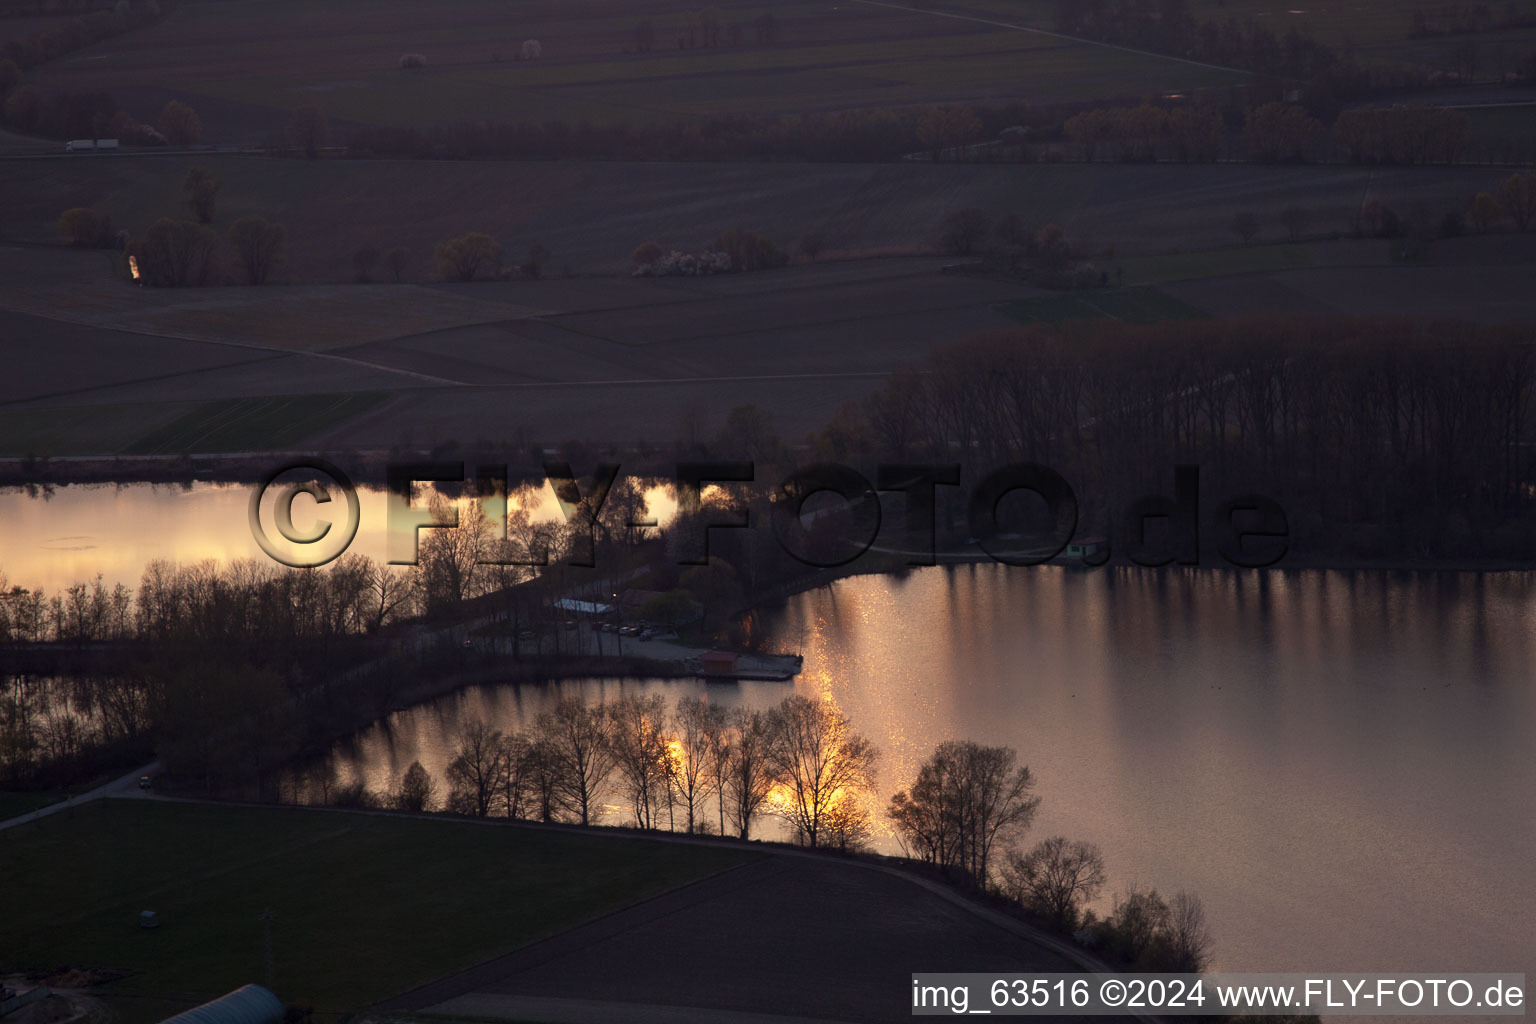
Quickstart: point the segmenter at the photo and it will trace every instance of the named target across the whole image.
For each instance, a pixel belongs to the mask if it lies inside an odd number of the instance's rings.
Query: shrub
[[[129,255],[139,269],[139,278],[144,284],[160,287],[175,287],[206,284],[215,272],[218,237],[210,228],[192,222],[160,218],[139,238],[130,243]]]
[[[222,182],[204,167],[192,167],[188,172],[183,183],[183,190],[198,222],[205,224],[210,223],[214,218],[217,194],[222,189]]]
[[[550,258],[551,254],[547,247],[537,244],[531,247],[521,268],[522,274],[528,278],[537,279],[541,277],[545,266]]]
[[[1529,231],[1536,222],[1536,171],[1524,171],[1513,175],[1498,187],[1496,194],[1497,205],[1521,232]]]
[[[1047,920],[1060,931],[1069,932],[1075,928],[1084,906],[1098,895],[1106,880],[1103,856],[1096,845],[1081,841],[1074,841],[1058,836],[1043,840],[1028,852],[1010,851],[1001,870],[1000,886],[1007,896]]]
[[[195,143],[200,140],[203,128],[202,122],[192,107],[178,100],[172,100],[166,104],[162,111],[158,125],[159,131],[170,144],[183,145]]]
[[[59,233],[68,240],[72,246],[82,248],[112,248],[115,244],[115,237],[110,218],[104,217],[87,208],[74,208],[64,211],[58,222]]]
[[[703,276],[729,272],[734,269],[729,256],[723,252],[713,251],[697,254],[673,251],[653,262],[637,266],[632,272],[633,276]]]
[[[779,268],[788,264],[790,258],[770,240],[759,234],[741,227],[734,227],[721,234],[710,247],[712,251],[724,254],[728,258],[732,269],[738,271],[752,271]]]
[[[1137,971],[1196,973],[1204,970],[1209,962],[1212,943],[1202,903],[1196,895],[1181,890],[1170,900],[1165,900],[1154,890],[1143,892],[1134,887],[1125,896],[1117,900],[1110,918],[1097,926],[1095,939]]]
[[[439,274],[445,280],[463,282],[472,281],[482,267],[494,272],[500,268],[502,257],[502,246],[485,233],[473,233],[439,244],[435,249],[434,254]]]
[[[437,785],[418,760],[411,763],[402,778],[400,787],[393,796],[392,803],[400,810],[414,812],[430,811],[434,808]]]
[[[665,254],[660,245],[654,242],[645,242],[640,245],[632,252],[630,260],[632,269],[638,272],[639,268],[652,266],[662,259]]]
[[[409,251],[402,247],[393,247],[385,252],[382,258],[383,264],[391,279],[395,283],[401,283],[407,266],[409,262]]]
[[[241,260],[249,285],[263,285],[280,259],[287,232],[283,226],[260,217],[239,218],[230,228],[230,240]]]
[[[1480,232],[1489,232],[1499,223],[1502,213],[1497,200],[1491,193],[1481,192],[1475,197],[1467,215],[1467,220]]]
[[[941,225],[939,245],[943,252],[953,255],[969,255],[977,250],[990,231],[990,217],[980,208],[971,207],[946,213]]]

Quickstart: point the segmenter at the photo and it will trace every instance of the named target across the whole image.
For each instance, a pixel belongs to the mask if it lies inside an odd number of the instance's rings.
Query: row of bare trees
[[[506,734],[479,720],[463,730],[446,771],[447,793],[439,803],[439,786],[419,762],[412,762],[387,800],[398,809],[417,812],[438,809],[471,816],[596,824],[618,799],[633,827],[750,837],[754,822],[764,814],[782,819],[794,841],[811,848],[863,849],[874,830],[863,799],[872,789],[877,752],[833,703],[794,694],[767,711],[724,708],[697,696],[683,696],[670,709],[661,695],[630,695],[595,704],[570,696],[538,716],[531,731]],[[1182,890],[1166,901],[1154,890],[1129,889],[1101,921],[1088,907],[1108,882],[1102,853],[1093,844],[1052,835],[1027,850],[1016,845],[1033,821],[1040,803],[1030,768],[1019,765],[1016,750],[947,740],[920,767],[912,784],[891,798],[886,812],[905,853],[971,888],[992,891],[1018,905],[1047,927],[1072,935],[1142,969],[1199,971],[1208,961],[1210,940],[1200,899]]]
[[[608,815],[617,799],[633,827],[752,837],[755,822],[766,813],[783,819],[798,843],[846,850],[864,845],[873,826],[861,799],[872,787],[877,751],[833,704],[794,694],[767,711],[727,709],[697,696],[683,696],[670,709],[662,695],[628,695],[599,704],[568,696],[540,715],[528,732],[503,733],[484,722],[473,722],[463,731],[446,771],[447,790],[441,808],[459,814],[594,824]],[[400,809],[419,811],[438,807],[437,785],[417,762],[411,765],[390,799]]]
[[[1204,480],[1231,493],[1263,493],[1285,502],[1295,532],[1324,552],[1338,547],[1343,527],[1370,525],[1394,533],[1399,554],[1518,554],[1525,549],[1518,520],[1528,509],[1532,475],[1530,406],[1536,374],[1529,334],[1518,328],[1385,320],[1253,318],[1169,323],[1144,328],[1084,321],[1058,328],[1032,327],[967,339],[940,348],[923,363],[896,374],[866,404],[844,410],[820,442],[832,457],[963,463],[974,473],[1025,460],[1046,464],[1070,479],[1089,522],[1141,495],[1167,491],[1175,464],[1197,464]]]

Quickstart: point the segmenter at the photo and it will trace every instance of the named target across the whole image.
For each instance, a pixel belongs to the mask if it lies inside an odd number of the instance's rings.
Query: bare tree
[[[307,158],[314,159],[318,156],[319,150],[329,144],[330,132],[328,120],[318,108],[312,105],[305,105],[295,109],[287,129],[290,144],[304,152]]]
[[[608,705],[611,722],[610,743],[613,759],[634,813],[637,826],[646,830],[659,827],[658,816],[664,803],[671,807],[671,767],[668,740],[665,734],[666,716],[665,700],[658,694],[646,697],[630,694]]]
[[[529,742],[525,752],[523,770],[525,774],[529,804],[529,817],[547,823],[554,821],[559,807],[559,772],[560,760],[557,755],[554,743],[547,735],[536,734]]]
[[[281,225],[260,217],[251,216],[237,219],[230,228],[229,238],[238,255],[245,270],[248,282],[252,285],[263,285],[280,260],[286,239],[286,229]]]
[[[716,709],[699,696],[681,697],[676,706],[675,717],[678,733],[671,755],[672,777],[680,802],[686,813],[686,826],[689,833],[707,829],[702,819],[703,803],[714,790],[716,779],[711,770],[716,761],[713,750],[713,740],[720,730],[715,729]]]
[[[578,697],[561,698],[554,709],[539,715],[538,729],[552,773],[551,795],[558,804],[576,817],[582,825],[590,825],[601,812],[598,802],[602,789],[614,771],[615,764],[611,735],[611,717],[602,705],[588,705]]]
[[[1050,919],[1059,930],[1069,931],[1076,925],[1081,908],[1101,891],[1107,877],[1101,852],[1096,845],[1057,836],[1043,840],[1026,854],[1015,851],[1010,852],[1002,872],[1002,888],[1006,895]]]
[[[505,764],[500,795],[505,816],[510,819],[526,818],[534,803],[534,779],[536,774],[534,762],[533,743],[523,733],[514,733],[503,738],[503,748]]]
[[[428,612],[451,607],[480,595],[483,582],[483,557],[488,553],[492,530],[489,518],[479,501],[471,501],[457,510],[447,499],[435,494],[429,504],[434,521],[445,525],[426,531],[420,544],[419,575]]]
[[[401,283],[404,277],[405,271],[409,261],[409,251],[402,247],[393,247],[383,253],[382,260],[385,268],[394,283]]]
[[[709,705],[705,725],[706,731],[705,740],[708,757],[711,784],[719,814],[719,835],[726,835],[726,793],[734,746],[730,718],[725,708],[718,705]]]
[[[198,222],[202,224],[208,224],[214,219],[217,196],[222,187],[222,182],[204,167],[193,167],[188,171],[183,183],[183,190]]]
[[[892,798],[888,812],[904,844],[925,860],[946,868],[961,868],[977,886],[987,883],[992,850],[999,844],[1013,842],[1032,822],[1040,801],[1032,792],[1034,780],[1028,766],[1018,766],[1016,752],[1006,747],[987,747],[968,741],[947,741],[921,766],[910,792],[900,791]]]
[[[1180,889],[1169,904],[1165,933],[1167,970],[1186,973],[1199,973],[1209,965],[1212,942],[1202,902],[1195,894]]]
[[[772,792],[774,784],[772,768],[768,758],[769,722],[763,713],[739,708],[733,714],[729,764],[726,793],[730,817],[738,835],[743,839],[749,839],[751,825]]]
[[[844,800],[856,800],[871,787],[878,752],[866,738],[853,732],[848,717],[829,702],[814,701],[802,695],[792,695],[767,714],[767,761],[773,777],[787,788],[787,798],[777,809],[793,829],[796,839],[813,848],[820,844],[828,815]]]
[[[501,732],[491,728],[485,721],[476,721],[463,731],[447,771],[450,788],[447,804],[449,811],[485,818],[504,788],[507,770],[507,749]]]
[[[375,632],[408,608],[415,595],[414,576],[407,568],[380,563],[370,563],[370,575],[368,591],[368,608],[363,623],[367,632]]]

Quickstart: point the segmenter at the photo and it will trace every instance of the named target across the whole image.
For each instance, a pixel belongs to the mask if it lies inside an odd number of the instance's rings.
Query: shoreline
[[[276,462],[318,459],[333,462],[352,474],[360,486],[382,488],[387,465],[402,458],[462,460],[466,464],[489,455],[484,445],[456,445],[450,454],[428,449],[306,450],[179,455],[124,455],[0,458],[0,489],[35,492],[61,487],[97,487],[129,485],[254,484],[266,477]],[[1312,571],[1483,574],[1512,574],[1536,572],[1536,560],[1525,562],[1508,557],[1446,558],[1359,556],[1341,553],[1286,554],[1277,564],[1260,569],[1227,565],[1215,551],[1202,551],[1199,565],[1146,567],[1118,556],[1099,566],[1084,565],[1079,558],[1060,557],[1040,564],[1084,573],[1112,569],[1145,569],[1158,572],[1219,571],[1253,573]],[[886,558],[900,558],[900,552],[871,549],[850,565],[827,569],[811,569],[807,575],[775,585],[739,609],[747,612],[766,602],[804,592],[848,576],[895,573],[931,567],[889,563]],[[936,566],[1005,564],[978,550],[940,552]],[[667,474],[652,464],[656,451],[634,452],[640,460],[637,474],[661,477]],[[1040,566],[1008,566],[1025,570]]]

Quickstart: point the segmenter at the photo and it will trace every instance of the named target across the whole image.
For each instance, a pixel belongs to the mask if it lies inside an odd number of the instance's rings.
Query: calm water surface
[[[917,764],[943,739],[964,738],[1015,747],[1035,772],[1044,801],[1033,838],[1059,833],[1101,844],[1115,884],[1195,889],[1207,901],[1222,967],[1258,970],[1534,970],[1536,962],[1536,574],[1234,573],[1079,572],[978,566],[847,580],[791,600],[763,622],[771,645],[805,654],[805,672],[795,683],[710,686],[711,700],[767,707],[792,689],[834,700],[882,750],[879,802],[909,782]],[[191,486],[64,487],[47,499],[0,491],[0,566],[12,584],[56,590],[96,574],[134,586],[148,560],[259,557],[246,525],[246,486],[199,484]],[[333,752],[339,770],[386,790],[416,757],[440,777],[462,723],[479,716],[516,729],[566,691],[598,698],[636,689],[676,696],[705,690],[701,683],[591,681],[554,687],[483,687],[394,715]],[[385,552],[384,496],[365,491],[356,550],[380,559]],[[653,508],[668,516],[667,497],[654,493]],[[547,495],[540,516],[558,515]]]
[[[777,646],[804,651],[805,671],[792,688],[834,700],[882,750],[880,800],[909,782],[917,764],[944,738],[964,738],[1016,747],[1035,773],[1044,800],[1033,838],[1059,833],[1101,845],[1116,889],[1131,885],[1195,889],[1206,901],[1223,969],[1282,971],[1530,970],[1536,966],[1536,688],[1536,577],[1320,572],[1277,574],[1030,571],[977,566],[848,579],[791,600],[766,623]],[[440,777],[461,723],[479,717],[516,729],[567,691],[598,699],[633,690],[677,696],[706,689],[701,684],[591,681],[558,686],[477,688],[394,716],[334,751],[340,773],[385,790],[416,757]],[[712,700],[766,706],[791,691],[789,683],[708,686]]]
[[[213,559],[227,563],[241,558],[270,562],[252,536],[247,515],[253,484],[201,482],[186,484],[65,485],[49,489],[0,489],[0,569],[10,584],[54,593],[101,574],[108,588],[117,583],[136,588],[148,563],[158,559],[187,564]],[[359,529],[349,550],[383,562],[388,556],[388,498],[383,490],[363,488],[359,493]],[[344,520],[339,493],[334,506],[318,507],[305,496],[293,503],[294,524],[304,532],[319,518]],[[552,489],[547,485],[530,501],[529,514],[536,521],[557,520],[562,516]],[[665,487],[651,486],[646,491],[648,508],[664,526],[675,512],[675,501]],[[278,547],[298,556],[304,553],[272,533],[271,496],[263,507],[266,526]],[[413,503],[421,507],[429,500],[421,487]]]

